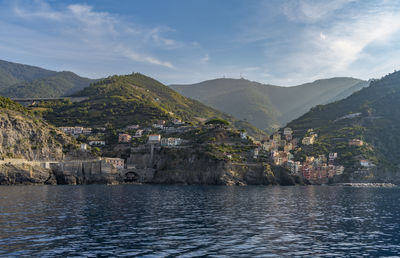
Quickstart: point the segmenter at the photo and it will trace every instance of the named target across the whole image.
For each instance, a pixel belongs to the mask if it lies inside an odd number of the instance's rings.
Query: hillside
[[[0,60],[0,95],[8,97],[57,97],[69,95],[86,87],[96,80],[81,77],[71,72],[57,72],[44,69],[38,67],[14,63]]]
[[[150,124],[158,119],[169,120],[177,117],[183,121],[195,124],[217,117],[230,121],[234,127],[246,129],[252,135],[258,135],[262,133],[251,125],[215,110],[197,101],[183,96],[157,81],[149,77],[137,73],[125,76],[114,76],[104,79],[73,95],[89,97],[89,99],[78,103],[45,103],[41,106],[49,109],[44,114],[44,118],[58,126],[65,125],[86,125],[104,127],[122,128],[130,124]]]
[[[26,109],[20,105],[6,98],[0,97],[0,158],[23,158],[29,160],[46,160],[44,159],[57,160],[62,159],[64,155],[62,151],[69,149],[70,145],[74,143],[74,140],[52,126],[34,116]]]
[[[335,78],[320,80],[314,82],[292,87],[282,87],[271,85],[267,85],[242,79],[218,79],[206,81],[191,85],[170,85],[171,88],[188,97],[196,99],[221,111],[247,121],[252,124],[261,129],[270,132],[305,113],[312,107],[319,104],[327,103],[338,98],[343,98],[348,96],[352,93],[366,86],[368,82],[362,81],[357,79],[356,78]]]
[[[375,80],[371,82],[370,86],[363,89],[342,100],[330,104],[317,106],[304,115],[288,124],[288,126],[294,129],[295,136],[299,137],[303,137],[308,129],[313,128],[319,135],[317,139],[316,144],[303,147],[299,155],[315,155],[330,152],[338,152],[339,162],[346,165],[350,169],[358,168],[360,159],[367,159],[382,169],[393,171],[397,171],[399,164],[400,156],[400,152],[398,148],[400,144],[400,136],[398,133],[400,130],[400,72],[395,72],[379,80]],[[364,141],[363,146],[349,146],[350,139],[358,139]]]

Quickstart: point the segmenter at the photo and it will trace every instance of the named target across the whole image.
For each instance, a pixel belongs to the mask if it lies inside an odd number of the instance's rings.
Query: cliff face
[[[244,163],[233,163],[229,161],[215,159],[205,153],[187,149],[164,149],[156,150],[152,161],[149,154],[145,152],[133,154],[129,161],[135,165],[128,169],[118,170],[101,160],[66,161],[49,164],[32,165],[22,164],[18,165],[3,164],[0,168],[0,184],[115,184],[132,182],[139,183],[162,184],[196,184],[219,185],[285,185],[304,184],[299,178],[291,176],[285,168],[271,166],[267,164],[257,163],[250,164]]]
[[[280,167],[275,167],[268,164],[256,163],[251,164],[243,163],[235,163],[228,161],[216,159],[206,153],[190,149],[162,149],[155,152],[152,164],[150,161],[150,155],[141,153],[133,154],[129,161],[136,165],[138,173],[149,168],[153,169],[153,174],[152,178],[146,177],[146,182],[150,183],[165,184],[195,184],[226,185],[287,185],[301,184],[303,183],[299,178],[291,176],[288,171]]]
[[[72,139],[68,137],[57,129],[34,117],[14,110],[0,109],[0,157],[20,158],[24,158],[28,160],[61,160],[63,157],[63,148],[67,148]]]
[[[71,185],[82,184],[118,184],[123,182],[123,173],[121,173],[111,165],[101,160],[88,160],[86,161],[67,161],[63,162],[35,164],[34,162],[17,164],[9,164],[7,163],[0,165],[0,185],[18,185],[41,184],[67,184]]]
[[[50,169],[46,169],[39,166],[34,166],[27,164],[17,164],[13,165],[9,164],[2,164],[0,167],[0,185],[19,185],[42,184],[56,184],[56,182],[52,172]]]

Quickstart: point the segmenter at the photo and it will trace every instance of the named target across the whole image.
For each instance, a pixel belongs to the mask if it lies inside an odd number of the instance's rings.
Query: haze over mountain
[[[221,111],[245,120],[263,130],[271,131],[302,115],[315,105],[328,103],[349,96],[354,92],[368,85],[367,81],[346,77],[339,77],[335,78],[319,80],[313,82],[291,87],[285,87],[263,84],[243,79],[220,79],[210,80],[190,85],[170,85],[171,88],[188,97],[196,99]]]
[[[159,82],[149,77],[138,73],[134,73],[126,76],[112,76],[99,81],[84,89],[74,94],[74,96],[83,97],[89,97],[89,99],[78,103],[48,103],[41,106],[49,108],[49,112],[44,112],[44,117],[50,122],[58,126],[72,126],[78,124],[82,125],[102,127],[107,126],[114,128],[123,128],[128,125],[135,124],[148,125],[157,120],[169,120],[176,118],[195,124],[214,118],[221,118],[229,121],[233,127],[240,129],[244,129],[252,135],[256,136],[265,135],[263,132],[246,122],[225,114],[201,103],[195,100],[185,97]]]
[[[86,87],[96,80],[81,77],[71,72],[66,71],[58,72],[45,69],[38,67],[0,60],[0,95],[8,97],[57,97],[69,95]]]
[[[293,128],[296,136],[301,137],[305,135],[308,129],[313,128],[319,135],[315,144],[307,146],[303,146],[302,151],[304,155],[316,155],[329,152],[337,152],[339,155],[339,162],[349,167],[357,164],[360,159],[368,159],[380,167],[394,171],[398,169],[400,157],[400,152],[398,147],[400,144],[400,72],[396,72],[386,76],[379,80],[371,81],[370,86],[363,89],[342,100],[325,105],[321,105],[317,106],[299,118],[289,123],[288,126]],[[347,143],[352,139],[364,140],[365,144],[359,147],[352,147]]]

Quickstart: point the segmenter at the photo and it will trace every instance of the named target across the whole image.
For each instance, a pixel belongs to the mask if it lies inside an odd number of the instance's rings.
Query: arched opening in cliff
[[[130,171],[126,173],[125,174],[124,182],[138,182],[140,177],[139,176],[136,172],[132,171]]]

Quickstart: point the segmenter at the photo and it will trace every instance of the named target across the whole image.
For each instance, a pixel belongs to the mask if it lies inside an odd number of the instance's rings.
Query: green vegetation
[[[270,85],[266,85],[242,79],[219,79],[207,81],[191,85],[171,85],[170,87],[175,90],[188,97],[196,99],[208,105],[233,116],[246,121],[267,132],[271,132],[288,122],[307,112],[311,107],[347,97],[356,91],[366,86],[368,82],[352,78],[333,78],[331,79],[321,80],[293,87],[281,87]]]
[[[223,119],[215,118],[217,119],[212,119],[206,122],[205,124],[208,125],[229,125],[229,122]]]
[[[241,129],[245,129],[251,134],[255,135],[259,134],[264,135],[260,131],[249,124],[222,113],[206,106],[197,101],[185,97],[174,91],[157,81],[141,74],[137,73],[125,76],[112,76],[97,82],[77,93],[73,96],[86,97],[90,99],[77,103],[69,103],[66,101],[51,101],[40,103],[35,109],[42,114],[45,119],[58,126],[69,125],[80,125],[96,127],[121,128],[131,124],[149,125],[156,120],[172,120],[174,117],[193,124],[198,124],[209,119],[217,118],[221,118],[230,122],[233,126]]]
[[[398,147],[400,144],[400,115],[400,73],[396,72],[385,77],[379,80],[373,81],[370,86],[355,93],[346,99],[329,104],[317,106],[313,108],[306,114],[288,124],[294,131],[295,137],[303,137],[309,128],[313,128],[319,135],[315,145],[302,146],[300,151],[296,154],[299,158],[308,155],[312,155],[321,154],[334,151],[339,153],[338,162],[350,167],[357,164],[360,159],[367,159],[382,167],[396,171],[400,158],[400,151]],[[352,139],[360,139],[366,143],[362,146],[349,146],[348,142]]]
[[[20,112],[26,114],[30,112],[30,111],[21,105],[15,102],[8,98],[2,97],[0,95],[0,107],[1,109],[12,110]]]
[[[47,70],[37,67],[13,63],[0,60],[0,95],[10,97],[20,97],[18,98],[27,97],[57,97],[69,95],[86,87],[96,80],[93,80],[81,77],[71,72],[58,72]]]
[[[62,151],[68,151],[74,148],[76,143],[75,139],[66,135],[52,126],[35,116],[31,111],[7,98],[0,97],[0,144],[0,157],[19,158],[25,158],[29,160],[34,159],[48,158],[59,159],[62,155]]]

